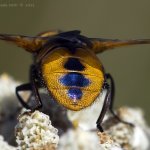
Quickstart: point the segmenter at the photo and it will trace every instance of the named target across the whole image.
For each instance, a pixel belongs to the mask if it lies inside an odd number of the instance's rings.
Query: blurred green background
[[[51,29],[60,29],[65,31],[78,29],[82,31],[82,34],[91,37],[115,38],[122,39],[127,39],[150,38],[150,0],[123,0],[125,1],[117,0],[67,0],[28,0],[0,0],[0,33],[31,35],[36,35],[37,33]],[[127,105],[137,107],[135,106],[141,107],[145,110],[147,119],[150,124],[150,111],[149,107],[150,103],[150,87],[149,89],[150,81],[150,45],[142,45],[140,46],[133,46],[124,48],[120,48],[98,55],[105,67],[106,71],[112,74],[116,83],[116,101],[115,106]],[[24,82],[28,82],[28,74],[29,66],[32,62],[31,55],[20,48],[10,44],[0,41],[0,73],[6,72],[12,75],[16,79]]]

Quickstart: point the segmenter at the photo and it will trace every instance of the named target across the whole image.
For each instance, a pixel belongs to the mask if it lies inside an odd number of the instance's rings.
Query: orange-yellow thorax
[[[94,101],[101,91],[103,84],[104,80],[104,76],[102,64],[101,63],[94,53],[88,49],[78,48],[76,49],[75,53],[71,53],[68,48],[65,48],[60,47],[53,50],[43,59],[41,63],[41,67],[43,78],[49,91],[58,103],[59,103],[69,109],[77,111],[87,107],[91,105]]]

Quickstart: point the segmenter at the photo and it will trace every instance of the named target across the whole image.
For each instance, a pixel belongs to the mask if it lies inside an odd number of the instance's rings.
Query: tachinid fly
[[[16,94],[19,100],[24,107],[28,109],[34,110],[42,107],[42,102],[37,88],[41,88],[41,80],[44,81],[45,85],[49,92],[54,98],[58,103],[71,110],[78,111],[92,105],[92,104],[98,96],[103,90],[107,91],[104,101],[103,107],[97,121],[97,126],[100,131],[103,131],[101,124],[105,115],[108,109],[114,116],[113,108],[114,84],[113,79],[110,74],[106,74],[104,70],[103,66],[99,59],[97,58],[96,54],[113,48],[130,45],[141,44],[150,44],[150,39],[130,40],[119,40],[96,38],[89,38],[80,34],[80,31],[76,31],[62,32],[45,32],[33,37],[18,35],[0,34],[0,39],[11,42],[33,54],[35,58],[30,70],[30,83],[25,84],[21,85],[16,88]],[[34,95],[37,102],[37,106],[32,108],[23,99],[19,93],[20,91],[24,91],[29,89]],[[110,85],[108,84],[107,80],[110,80]]]

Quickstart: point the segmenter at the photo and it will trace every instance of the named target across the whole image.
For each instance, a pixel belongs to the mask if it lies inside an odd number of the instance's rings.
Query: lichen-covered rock
[[[19,118],[19,122],[16,127],[16,142],[17,140],[19,150],[51,150],[56,149],[59,140],[59,136],[57,135],[58,131],[58,130],[51,125],[51,121],[49,120],[49,116],[46,115],[38,111],[33,112],[27,111],[23,113],[22,113]]]
[[[121,107],[116,112],[120,119],[133,124],[134,126],[135,127],[130,126],[130,125],[119,122],[115,117],[110,114],[107,113],[107,114],[104,119],[103,123],[103,127],[105,132],[100,134],[100,132],[98,133],[100,142],[100,149],[110,150],[113,149],[135,150],[149,150],[150,146],[149,141],[150,141],[150,137],[149,128],[146,123],[144,119],[143,111],[141,109],[137,108]],[[90,137],[90,130],[96,130],[96,121],[98,117],[101,110],[102,104],[102,97],[98,97],[97,101],[93,104],[93,106],[82,111],[78,112],[76,112],[68,111],[68,115],[69,119],[73,122],[74,127],[77,129],[79,128],[88,132]],[[80,136],[80,134],[77,135]]]
[[[26,113],[22,113],[19,118],[19,122],[16,128],[16,137],[18,145],[18,149],[7,144],[7,142],[12,143],[10,139],[15,139],[13,135],[14,127],[16,123],[16,119],[18,114],[18,109],[20,106],[17,99],[15,95],[15,90],[16,86],[21,83],[14,81],[10,76],[6,74],[2,74],[0,77],[0,132],[2,136],[0,136],[0,150],[36,150],[75,150],[150,150],[149,144],[150,138],[150,130],[146,123],[144,119],[142,110],[126,107],[122,107],[116,111],[117,115],[123,120],[130,123],[134,124],[134,127],[117,121],[113,116],[107,113],[104,119],[103,123],[103,127],[105,132],[97,134],[98,130],[96,128],[96,121],[98,117],[102,107],[103,103],[103,99],[105,95],[105,92],[100,95],[92,106],[88,108],[78,112],[68,111],[67,114],[68,118],[74,125],[72,129],[65,128],[64,132],[62,132],[62,136],[58,137],[57,132],[59,131],[52,126],[48,116],[44,114],[37,111],[34,112],[26,111]],[[64,119],[57,118],[57,123],[64,127]],[[27,99],[29,93],[22,93],[24,98]],[[55,116],[59,115],[56,115],[52,118],[56,121]],[[47,113],[49,110],[49,105],[47,108]],[[6,142],[3,140],[3,135],[5,138]],[[58,114],[61,112],[58,110]],[[46,99],[50,97],[46,97]]]
[[[98,132],[98,135],[100,140],[100,144],[102,148],[102,150],[123,150],[118,143],[115,143],[115,141],[113,141],[111,137],[107,134],[104,132],[100,133],[102,132]]]
[[[117,112],[117,114],[121,120],[123,120],[134,125],[134,127],[128,124],[125,124],[121,122],[116,122],[116,118],[114,117],[110,117],[105,121],[103,125],[105,128],[105,133],[110,136],[112,140],[116,143],[117,143],[125,150],[149,150],[149,146],[150,146],[149,142],[148,131],[149,130],[146,124],[144,119],[142,110],[138,109],[135,109],[127,107],[121,107]]]

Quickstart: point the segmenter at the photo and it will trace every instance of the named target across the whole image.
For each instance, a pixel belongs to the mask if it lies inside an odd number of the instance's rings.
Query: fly
[[[80,31],[74,30],[76,31],[62,32],[45,32],[33,37],[20,35],[16,35],[0,34],[0,40],[4,40],[13,43],[29,52],[33,54],[35,58],[30,70],[30,82],[19,86],[16,89],[16,94],[20,102],[25,108],[29,109],[34,110],[38,109],[42,107],[42,102],[39,93],[38,89],[42,87],[41,81],[44,81],[44,85],[57,102],[66,108],[71,110],[78,111],[87,107],[91,106],[98,96],[103,90],[107,91],[104,101],[103,106],[97,121],[97,127],[100,131],[104,131],[101,125],[105,115],[108,110],[119,120],[122,121],[115,114],[113,110],[114,90],[114,83],[113,79],[111,75],[106,73],[103,66],[101,62],[97,57],[96,54],[101,53],[110,49],[125,46],[139,44],[150,44],[150,39],[128,40],[109,39],[97,38],[91,38],[81,35]],[[33,107],[34,106],[29,106],[27,102],[25,102],[19,93],[21,91],[26,91],[30,90],[34,95],[37,105]],[[108,82],[109,79],[110,85]]]

